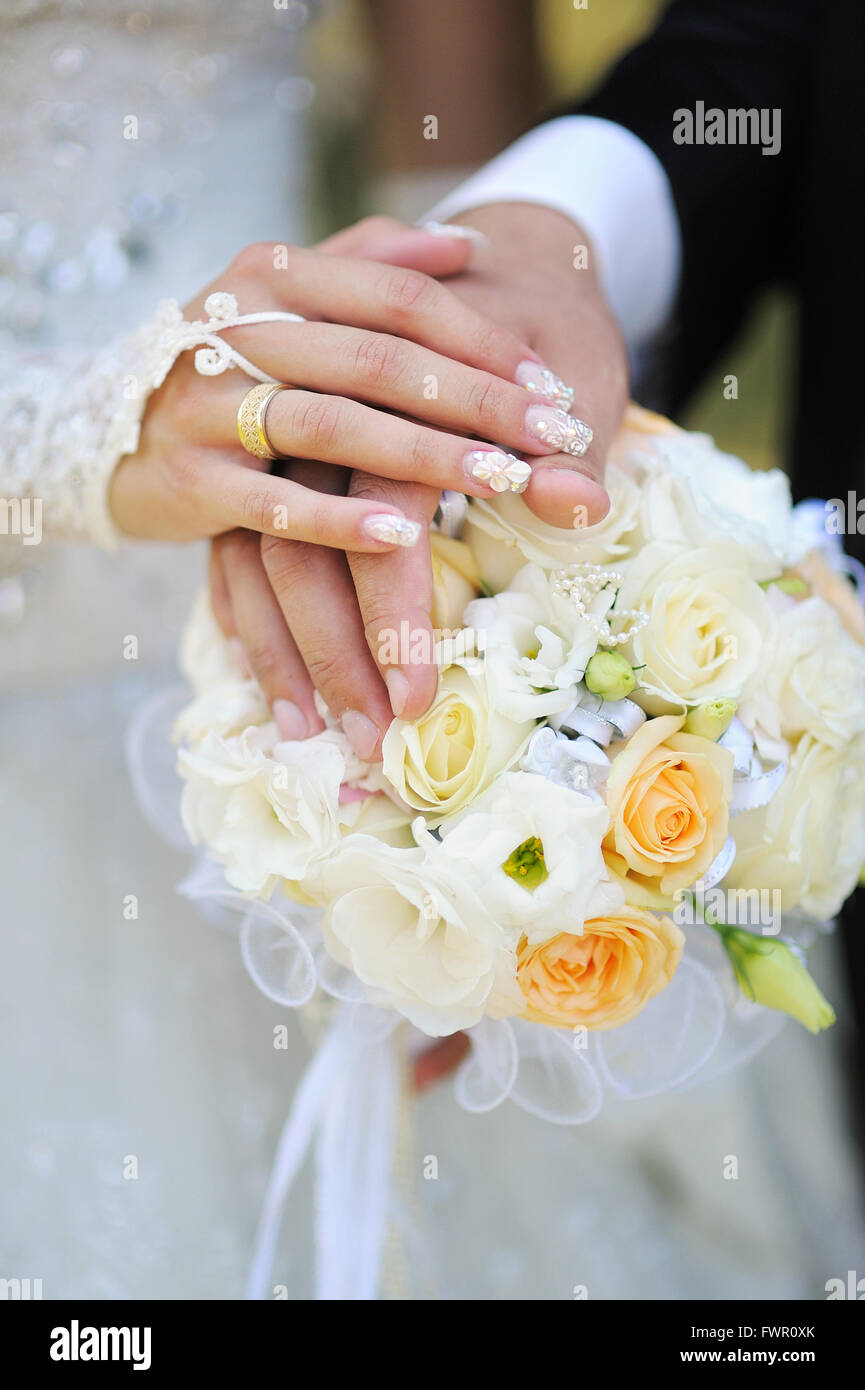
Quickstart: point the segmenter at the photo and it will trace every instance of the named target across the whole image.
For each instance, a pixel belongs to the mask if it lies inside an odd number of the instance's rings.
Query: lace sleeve
[[[285,312],[269,312],[240,316],[234,295],[216,291],[205,301],[206,321],[186,321],[176,301],[163,301],[156,313],[135,332],[115,342],[95,358],[74,354],[43,354],[29,358],[0,353],[0,536],[45,531],[46,535],[82,540],[110,548],[121,538],[107,507],[109,483],[119,459],[137,450],[144,405],[152,391],[160,387],[180,353],[198,347],[194,362],[199,373],[212,376],[236,366],[258,381],[273,381],[218,336],[223,329],[254,322],[303,321],[301,316]]]
[[[106,504],[110,479],[120,457],[137,449],[141,420],[147,397],[164,379],[183,345],[178,329],[185,326],[177,303],[167,302],[135,332],[115,342],[96,357],[78,353],[42,353],[27,357],[3,352],[0,407],[0,534],[47,535],[82,540],[111,548],[120,538]]]

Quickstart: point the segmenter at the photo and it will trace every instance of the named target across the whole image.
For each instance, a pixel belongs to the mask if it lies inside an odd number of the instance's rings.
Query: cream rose
[[[806,734],[791,755],[786,778],[766,806],[734,816],[730,826],[738,852],[724,883],[734,887],[780,890],[782,912],[798,907],[822,921],[835,916],[856,884],[865,859],[865,798],[861,792],[865,778],[865,736],[860,735],[839,750]]]
[[[431,617],[433,627],[440,630],[452,630],[461,627],[466,606],[481,590],[481,580],[474,554],[465,542],[431,531],[430,540],[433,583]]]
[[[648,622],[624,649],[640,672],[640,701],[653,714],[721,698],[741,699],[762,675],[767,647],[773,634],[773,620],[765,595],[756,579],[770,576],[753,567],[753,554],[728,542],[694,550],[651,543],[628,565],[617,602],[617,609],[636,608],[647,615]]]
[[[482,660],[466,658],[441,672],[436,698],[427,713],[413,723],[395,719],[387,730],[382,747],[384,776],[406,804],[439,820],[465,807],[485,789],[497,775],[517,761],[535,727],[534,721],[517,723],[493,711]]]
[[[323,869],[323,881],[329,901],[322,925],[325,946],[331,956],[362,980],[371,1003],[393,1008],[430,1036],[447,1035],[477,1023],[483,1016],[502,1017],[520,1012],[523,1000],[516,982],[514,940],[491,917],[478,891],[476,875],[457,873],[453,864],[446,864],[434,839],[418,828],[424,848],[394,849],[367,835],[349,835]]]
[[[704,738],[679,732],[685,719],[681,716],[663,716],[646,721],[613,757],[605,791],[612,824],[603,844],[610,871],[623,885],[628,902],[637,906],[661,908],[672,906],[677,892],[693,884],[716,858],[727,838],[734,758],[729,751]]]
[[[621,1026],[637,1015],[672,979],[682,955],[686,938],[669,917],[657,916],[630,907],[616,913],[588,921],[581,936],[563,932],[535,947],[522,940],[517,953],[517,976],[525,1001],[524,1017],[549,1026],[603,1030]]]
[[[848,634],[836,609],[819,597],[811,597],[799,602],[779,595],[777,601],[784,608],[778,618],[776,639],[772,650],[766,654],[763,678],[738,715],[745,726],[776,740],[780,738],[795,741],[806,732],[839,749],[857,734],[865,732],[865,650]]]

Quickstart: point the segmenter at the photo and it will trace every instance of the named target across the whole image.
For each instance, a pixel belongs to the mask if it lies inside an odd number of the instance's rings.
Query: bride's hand
[[[534,457],[551,451],[533,431],[526,391],[514,381],[519,363],[539,359],[519,336],[471,308],[428,273],[380,263],[388,248],[383,235],[371,261],[271,244],[250,245],[184,313],[189,321],[205,317],[204,300],[217,289],[234,295],[243,314],[277,310],[300,313],[309,321],[261,323],[224,330],[221,336],[263,372],[294,389],[276,394],[268,406],[266,426],[275,454],[365,470],[399,484],[410,481],[490,498],[493,494],[477,451],[504,448]],[[268,462],[245,452],[237,437],[237,410],[252,382],[237,370],[201,377],[186,351],[147,404],[138,452],[121,460],[112,483],[109,505],[120,529],[132,536],[176,540],[218,535],[238,526],[286,540],[375,553],[415,543],[417,527],[395,525],[406,518],[396,499],[384,506],[348,492],[348,482],[323,494],[293,478],[270,475]],[[427,264],[436,275],[461,269],[472,249],[468,241],[402,231],[408,263]]]

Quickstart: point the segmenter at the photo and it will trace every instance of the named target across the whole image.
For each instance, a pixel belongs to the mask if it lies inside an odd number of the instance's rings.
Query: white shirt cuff
[[[669,318],[678,286],[681,257],[680,229],[668,177],[653,151],[628,129],[597,117],[576,115],[557,118],[529,132],[449,194],[428,215],[442,221],[476,207],[495,203],[530,202],[558,210],[579,224],[589,238],[597,258],[599,278],[631,348],[639,347],[657,334]]]

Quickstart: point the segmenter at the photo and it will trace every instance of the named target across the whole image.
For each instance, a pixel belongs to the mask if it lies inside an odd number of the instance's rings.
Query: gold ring
[[[237,428],[240,441],[246,451],[258,458],[270,460],[278,457],[267,435],[265,425],[266,412],[273,397],[280,391],[292,389],[289,385],[278,383],[262,383],[254,386],[246,394],[240,404],[237,414]]]

